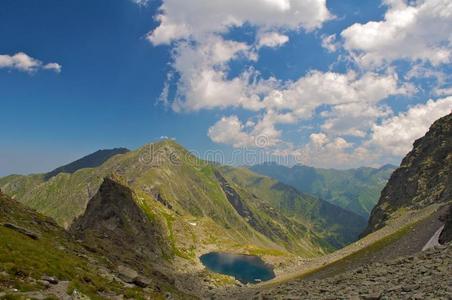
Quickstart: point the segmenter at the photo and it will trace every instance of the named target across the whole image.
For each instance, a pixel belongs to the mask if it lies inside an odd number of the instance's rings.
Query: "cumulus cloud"
[[[299,149],[293,150],[291,154],[295,157],[297,162],[306,165],[314,165],[318,167],[324,167],[345,168],[354,165],[357,161],[357,159],[353,153],[353,144],[340,137],[332,138],[321,132],[318,133],[314,133],[310,135],[308,143]]]
[[[391,115],[392,111],[388,106],[378,104],[392,94],[408,94],[411,90],[404,85],[399,85],[395,74],[378,75],[369,73],[363,76],[359,76],[355,73],[351,72],[344,74],[329,72],[312,71],[305,76],[294,82],[285,83],[274,81],[270,83],[264,81],[248,85],[246,81],[242,81],[241,85],[248,99],[254,99],[255,105],[248,107],[242,103],[240,91],[235,94],[225,92],[223,101],[218,101],[219,105],[229,105],[233,107],[239,106],[260,113],[251,119],[240,121],[237,116],[224,117],[209,129],[208,136],[215,142],[230,145],[237,148],[244,147],[275,147],[282,143],[282,130],[278,129],[279,125],[289,124],[293,125],[300,121],[312,118],[320,107],[328,108],[320,114],[324,119],[321,128],[333,142],[329,143],[327,147],[307,147],[301,152],[294,152],[297,156],[302,152],[305,156],[319,150],[332,154],[333,147],[345,146],[343,136],[354,136],[362,138],[369,134],[370,130],[377,120]],[[206,107],[211,108],[212,102]],[[292,143],[285,143],[286,146]]]
[[[263,34],[259,37],[258,46],[257,44],[258,48],[265,47],[275,48],[283,45],[289,41],[289,37],[286,35],[281,34],[277,32],[268,32]]]
[[[424,135],[428,130],[430,125],[436,120],[452,112],[452,97],[446,97],[435,101],[431,99],[424,104],[419,104],[412,107],[407,111],[391,118],[385,120],[382,124],[373,126],[372,131],[372,135],[367,147],[372,147],[378,149],[379,153],[397,156],[403,156],[410,150],[414,141]]]
[[[424,106],[415,106],[405,113],[396,114],[385,100],[396,95],[413,96],[418,90],[410,81],[416,78],[430,76],[438,81],[437,95],[446,95],[450,92],[447,83],[447,76],[438,70],[432,71],[427,64],[440,65],[450,61],[451,36],[450,5],[444,0],[429,0],[407,3],[401,0],[385,0],[388,9],[383,21],[352,25],[339,34],[321,35],[321,45],[330,52],[346,51],[358,64],[345,72],[312,70],[298,78],[283,80],[273,77],[264,78],[255,68],[246,65],[231,75],[230,66],[232,61],[257,62],[262,47],[277,48],[289,43],[288,34],[301,29],[307,31],[315,30],[331,17],[324,0],[233,0],[229,1],[211,0],[163,0],[157,18],[161,22],[146,38],[155,45],[170,44],[172,49],[172,69],[162,92],[161,101],[178,112],[220,109],[247,110],[249,118],[240,119],[237,113],[230,111],[208,129],[208,135],[212,141],[234,147],[260,147],[269,149],[276,155],[290,155],[298,158],[299,162],[324,167],[346,167],[381,163],[385,154],[395,160],[404,154],[421,130],[414,129],[414,133],[398,135],[394,133],[391,137],[400,144],[396,147],[383,144],[392,142],[383,133],[410,116],[417,110],[429,110],[429,118],[422,121],[423,126],[436,118],[444,108],[443,100],[430,101]],[[250,25],[257,30],[252,43],[234,40],[225,33],[244,24]],[[301,123],[314,120],[316,126],[301,130],[308,141],[302,144],[297,140],[286,141],[284,128],[290,126],[302,128]],[[401,58],[415,63],[402,79],[390,64]],[[446,32],[435,29],[434,20]],[[170,82],[175,88],[175,93],[169,93]]]
[[[249,146],[253,144],[253,138],[248,134],[244,130],[244,125],[240,121],[237,116],[233,115],[228,117],[223,117],[213,126],[208,130],[208,135],[214,142],[219,143],[231,145],[237,148]]]
[[[149,0],[131,0],[132,2],[140,6],[146,6],[149,2]]]
[[[344,30],[341,34],[344,40],[344,48],[351,52],[358,63],[365,67],[375,67],[400,59],[405,60],[427,62],[433,65],[437,65],[450,63],[452,59],[452,19],[452,2],[448,0],[427,0],[421,1],[387,0],[383,2],[389,7],[383,21],[373,21],[363,24],[356,23]]]
[[[264,148],[273,147],[280,143],[281,131],[276,129],[275,124],[279,122],[283,122],[285,121],[280,119],[285,117],[282,115],[268,113],[256,123],[250,120],[243,124],[236,115],[234,115],[227,117],[223,117],[208,130],[208,135],[213,142],[230,145],[236,148],[241,148],[245,147],[250,148]]]
[[[52,70],[56,72],[56,73],[60,73],[62,68],[63,67],[59,64],[57,63],[47,63],[49,64],[45,64],[42,68],[48,70]]]
[[[318,132],[310,135],[308,143],[298,148],[293,148],[289,154],[294,157],[298,163],[323,167],[345,168],[358,167],[364,165],[377,166],[389,162],[396,163],[412,149],[412,145],[415,140],[425,135],[432,123],[438,119],[450,113],[452,105],[452,96],[440,99],[427,101],[427,103],[415,105],[404,112],[386,117],[381,123],[373,125],[368,139],[363,140],[359,140],[357,144],[352,143],[341,137],[335,137],[324,132]]]
[[[56,63],[50,63],[44,64],[39,60],[32,57],[22,52],[19,52],[13,55],[0,55],[0,68],[15,69],[21,71],[30,73],[35,72],[40,69],[51,70],[60,73],[62,66]]]
[[[339,45],[339,44],[336,39],[336,34],[331,34],[333,35],[323,36],[322,37],[321,44],[323,48],[327,49],[330,52],[334,52],[338,49]]]
[[[296,30],[302,28],[309,30],[316,29],[331,17],[326,5],[326,0],[230,0],[226,1],[218,0],[164,0],[157,18],[161,24],[147,36],[154,45],[167,44],[177,40],[191,38],[197,40],[201,39],[206,34],[227,32],[231,27],[237,27],[247,23],[256,26],[265,31],[276,28]]]
[[[256,97],[249,90],[247,84],[251,78],[253,72],[245,72],[238,76],[232,79],[228,79],[228,63],[232,60],[241,57],[249,59],[254,59],[255,55],[250,46],[244,43],[235,41],[225,40],[221,37],[213,35],[195,44],[184,42],[179,43],[174,50],[174,57],[173,68],[180,76],[177,87],[177,95],[172,104],[172,108],[177,111],[185,110],[189,111],[213,108],[220,108],[243,105],[250,108],[254,106],[258,105]]]

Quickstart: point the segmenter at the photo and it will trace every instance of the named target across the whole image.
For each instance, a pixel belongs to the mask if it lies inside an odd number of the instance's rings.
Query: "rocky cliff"
[[[75,220],[70,229],[75,236],[102,253],[114,261],[121,261],[141,269],[146,261],[149,265],[152,261],[171,255],[165,234],[166,229],[157,219],[147,215],[144,210],[140,208],[136,201],[137,199],[130,188],[121,183],[121,179],[115,176],[105,178],[97,193],[89,202],[85,213],[80,217]]]
[[[391,176],[387,184],[382,192],[378,203],[372,211],[369,221],[368,226],[365,231],[364,235],[383,227],[390,218],[393,213],[400,209],[420,209],[435,203],[449,203],[452,199],[452,114],[450,114],[434,122],[425,136],[415,141],[412,151],[408,153],[397,170]]]

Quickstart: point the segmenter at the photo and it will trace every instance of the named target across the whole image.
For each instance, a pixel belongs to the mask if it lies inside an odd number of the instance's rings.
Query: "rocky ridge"
[[[366,229],[364,235],[383,227],[385,224],[397,210],[404,209],[419,209],[435,203],[447,203],[452,201],[452,113],[434,122],[425,136],[419,139],[414,142],[412,151],[408,153],[402,161],[400,167],[393,172],[387,184],[383,190],[377,205],[373,209]]]

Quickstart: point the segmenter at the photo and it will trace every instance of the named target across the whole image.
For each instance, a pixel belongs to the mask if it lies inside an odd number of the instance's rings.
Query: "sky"
[[[0,175],[44,172],[100,149],[123,147],[133,149],[165,137],[170,137],[203,158],[212,150],[224,152],[223,163],[246,164],[252,162],[235,155],[247,151],[263,153],[272,159],[326,168],[350,168],[362,166],[378,166],[388,163],[398,164],[417,138],[422,137],[435,120],[452,111],[452,2],[445,0],[406,1],[402,0],[366,1],[300,0],[124,0],[1,0],[0,8]]]

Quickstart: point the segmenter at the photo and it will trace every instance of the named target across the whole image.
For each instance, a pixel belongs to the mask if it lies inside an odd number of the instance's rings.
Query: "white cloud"
[[[353,144],[340,137],[332,138],[322,132],[310,134],[309,142],[301,148],[293,150],[291,154],[296,158],[297,163],[308,165],[313,165],[319,167],[347,168],[355,164],[356,158],[353,153]]]
[[[60,64],[56,63],[49,63],[45,65],[44,64],[43,69],[50,70],[52,70],[56,72],[56,73],[60,73],[62,68],[62,66]]]
[[[132,2],[140,6],[146,6],[149,2],[149,0],[131,0]]]
[[[379,153],[397,156],[403,156],[410,150],[414,141],[424,135],[428,130],[431,124],[436,120],[450,113],[452,108],[452,97],[446,97],[435,101],[431,99],[424,104],[419,104],[412,107],[407,111],[384,121],[381,125],[374,125],[372,129],[373,132],[370,140],[368,143],[368,147],[376,148]]]
[[[439,88],[435,90],[434,89],[434,94],[437,96],[448,96],[452,95],[452,87],[445,87],[443,88]]]
[[[295,30],[301,28],[312,30],[321,26],[323,22],[331,18],[330,14],[326,6],[326,0],[230,0],[226,1],[218,0],[164,0],[157,18],[161,23],[148,37],[153,44],[167,44],[177,40],[191,38],[197,41],[207,34],[226,32],[232,27],[248,23],[266,31],[270,29],[288,29]]]
[[[22,52],[19,52],[13,55],[0,55],[0,68],[15,69],[20,71],[32,73],[40,69],[52,70],[58,73],[62,72],[61,71],[61,65],[54,63],[43,64],[41,61],[34,58]]]
[[[195,44],[185,42],[181,42],[174,48],[174,59],[173,68],[180,76],[177,87],[177,95],[175,100],[172,104],[173,109],[177,111],[183,110],[188,111],[213,108],[222,108],[232,106],[243,106],[251,109],[254,106],[258,106],[256,95],[250,89],[247,83],[251,80],[252,72],[245,72],[237,77],[231,79],[227,79],[228,69],[228,63],[232,60],[241,57],[249,59],[255,59],[255,54],[247,44],[239,42],[225,40],[221,37],[212,35]]]
[[[289,37],[286,35],[281,34],[276,32],[268,32],[263,34],[259,37],[259,40],[257,46],[258,48],[265,47],[275,48],[283,45],[289,41]]]
[[[423,104],[419,104],[409,108],[406,112],[402,112],[395,116],[388,116],[379,125],[374,123],[369,137],[360,141],[356,144],[351,143],[341,137],[335,137],[323,132],[314,133],[310,135],[309,142],[298,148],[292,149],[289,155],[293,156],[298,163],[323,167],[345,168],[358,167],[363,165],[374,166],[378,166],[389,162],[396,163],[412,149],[412,145],[415,140],[425,135],[432,123],[438,119],[450,113],[452,105],[452,97],[447,97],[436,100],[430,100]]]
[[[147,36],[154,45],[171,44],[173,57],[172,70],[162,93],[162,102],[171,106],[173,110],[188,112],[209,109],[239,109],[249,111],[249,117],[241,119],[233,112],[229,112],[209,128],[208,135],[212,141],[237,147],[263,147],[277,155],[286,154],[299,158],[299,162],[324,167],[346,167],[386,163],[389,156],[395,163],[411,145],[412,138],[421,132],[420,128],[433,121],[445,104],[440,101],[414,107],[407,112],[395,116],[394,112],[385,100],[394,95],[413,95],[419,90],[409,81],[423,77],[433,77],[437,82],[436,94],[445,95],[449,92],[446,75],[440,71],[430,69],[428,64],[440,65],[450,61],[451,35],[435,31],[434,19],[438,21],[439,27],[452,32],[450,25],[450,5],[440,0],[417,1],[409,5],[400,0],[387,0],[388,10],[383,21],[352,25],[341,33],[321,37],[321,45],[331,52],[337,52],[342,45],[363,68],[348,69],[345,73],[313,70],[298,78],[283,80],[272,77],[263,78],[258,70],[247,66],[232,76],[229,67],[231,62],[237,60],[255,62],[259,60],[259,52],[262,47],[277,48],[289,42],[288,33],[302,29],[308,31],[318,28],[331,17],[324,0],[233,0],[229,1],[211,0],[182,1],[178,0],[164,0],[157,18],[160,22],[158,27]],[[412,115],[417,110],[428,110],[429,118],[424,120],[412,133],[385,137],[384,132]],[[232,28],[246,23],[256,28],[253,44],[227,39],[224,34]],[[290,126],[303,128],[303,134],[310,139],[305,145],[299,145],[297,140],[285,141],[285,129]],[[396,68],[389,65],[398,59],[405,59],[412,62],[410,69],[400,81]],[[169,82],[176,87],[175,93],[169,93]],[[314,121],[309,129],[299,123]],[[172,100],[167,97],[176,94]]]
[[[330,52],[334,52],[338,49],[339,45],[337,41],[336,40],[336,34],[331,34],[333,35],[323,36],[322,37],[322,41],[321,43],[322,47],[326,49]]]
[[[356,23],[344,30],[341,34],[345,41],[344,46],[361,65],[367,67],[379,66],[400,59],[414,61],[428,62],[433,65],[437,65],[450,63],[452,59],[452,11],[452,2],[448,0],[435,0],[413,1],[393,0],[386,0],[388,10],[383,21],[373,21],[363,24]]]
[[[249,146],[253,146],[253,138],[248,134],[244,130],[244,125],[240,121],[237,116],[234,115],[229,117],[224,117],[208,130],[208,135],[214,142],[219,143],[231,145],[236,148]]]
[[[246,147],[253,148],[266,148],[275,146],[282,141],[280,139],[281,132],[275,128],[275,123],[280,122],[286,122],[282,119],[284,116],[271,113],[267,113],[263,118],[256,123],[249,120],[244,125],[237,116],[233,115],[228,117],[223,117],[208,130],[208,135],[213,142],[229,145],[238,148]]]
[[[392,95],[405,95],[412,92],[410,85],[399,85],[397,74],[378,74],[370,73],[360,76],[353,72],[349,72],[345,74],[329,72],[312,71],[305,76],[290,84],[284,84],[285,88],[281,89],[273,89],[263,101],[265,107],[272,110],[289,112],[296,120],[309,118],[313,116],[316,110],[325,105],[329,108],[320,114],[326,119],[321,128],[333,135],[351,135],[363,137],[376,119],[387,115],[390,111],[387,107],[378,104],[383,100]]]

